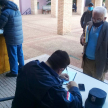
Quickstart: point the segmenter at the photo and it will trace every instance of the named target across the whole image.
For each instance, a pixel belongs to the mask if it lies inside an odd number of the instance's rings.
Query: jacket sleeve
[[[108,72],[108,42],[107,43],[107,61],[106,59],[107,62],[106,63],[105,72]],[[108,41],[108,36],[107,35],[107,39]],[[107,29],[107,33],[108,35],[108,31]],[[107,28],[108,30],[108,25]]]
[[[108,42],[107,44],[107,65],[108,63]]]
[[[86,12],[84,12],[81,18],[80,22],[82,29],[84,24],[84,19]]]
[[[0,16],[0,29],[1,29],[5,26],[8,21],[9,14],[8,11],[3,11]]]
[[[108,41],[107,43],[107,65],[108,63]],[[107,36],[108,34],[108,23],[107,26],[107,31],[106,29],[107,32]],[[108,40],[108,35],[107,38]]]
[[[106,65],[104,71],[105,73],[108,72],[108,41],[107,44],[107,52]],[[108,34],[108,29],[107,31],[108,27],[108,26],[107,24],[106,35],[107,36],[106,40],[108,40],[108,35],[107,37]]]
[[[49,96],[49,99],[44,99],[47,101],[48,100],[52,101],[48,103],[54,102],[54,105],[58,108],[82,108],[82,98],[78,88],[77,87],[73,87],[68,91],[67,91],[63,88],[59,89],[61,88],[56,89],[52,89],[52,88],[49,90],[47,96]]]
[[[75,104],[73,104],[75,108],[82,108],[82,97],[78,88],[76,87],[72,87],[72,89],[71,87],[69,91],[73,96],[72,95],[73,99],[73,103]]]

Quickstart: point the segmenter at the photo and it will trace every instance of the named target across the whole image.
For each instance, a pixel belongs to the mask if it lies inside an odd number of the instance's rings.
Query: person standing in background
[[[84,12],[81,18],[80,22],[82,29],[83,27],[83,33],[85,30],[87,22],[91,21],[92,17],[93,5],[93,3],[89,3],[88,8],[88,10]]]
[[[3,29],[4,31],[3,35],[4,35],[7,47],[8,54],[10,66],[10,73],[8,73],[7,72],[6,77],[16,77],[18,75],[18,71],[24,64],[24,59],[22,47],[23,39],[22,21],[22,17],[17,5],[11,1],[7,0],[0,0],[1,12],[2,10],[0,17],[0,29],[4,28]],[[19,67],[18,65],[19,62]]]
[[[75,2],[73,5],[73,7],[75,11],[76,13],[77,11],[77,7]]]

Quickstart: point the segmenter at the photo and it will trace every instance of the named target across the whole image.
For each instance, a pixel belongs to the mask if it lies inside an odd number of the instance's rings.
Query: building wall
[[[37,0],[38,3],[39,1],[39,10],[42,10],[42,7],[47,4],[47,0]]]
[[[22,15],[28,8],[31,8],[31,0],[19,0],[20,4],[19,2],[20,6],[20,11]],[[38,7],[38,13],[41,14],[42,12],[42,7],[47,4],[47,0],[37,0],[38,3],[39,1],[38,5],[37,9]]]
[[[88,5],[91,1],[92,3],[92,0],[85,0],[85,4],[84,11],[87,11],[88,9]]]
[[[20,0],[20,11],[22,15],[28,8],[31,8],[31,0]]]

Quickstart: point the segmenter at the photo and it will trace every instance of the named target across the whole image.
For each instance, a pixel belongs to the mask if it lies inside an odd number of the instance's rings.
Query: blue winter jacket
[[[0,16],[0,29],[4,28],[2,29],[4,29],[4,33],[3,33],[7,44],[12,45],[19,45],[23,43],[23,37],[22,22],[22,17],[20,11],[18,9],[17,5],[14,3],[10,1],[8,1],[8,2],[2,10],[2,12]]]
[[[49,67],[43,62],[40,63],[39,61],[31,61],[23,67],[19,74],[17,79],[17,83],[15,97],[12,103],[12,108],[82,108],[82,98],[78,88],[77,87],[73,87],[68,91],[65,90],[62,86],[62,81],[59,77],[58,74]]]

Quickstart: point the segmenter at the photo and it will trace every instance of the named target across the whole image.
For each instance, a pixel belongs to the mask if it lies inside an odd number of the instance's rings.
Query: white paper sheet
[[[76,71],[72,71],[72,69],[68,67],[67,66],[67,71],[66,69],[61,73],[67,73],[69,75],[69,81],[66,81],[63,82],[63,84],[65,84],[69,83],[70,80],[71,81],[73,81],[77,73]]]
[[[3,34],[3,30],[1,28],[0,30],[0,34]]]

